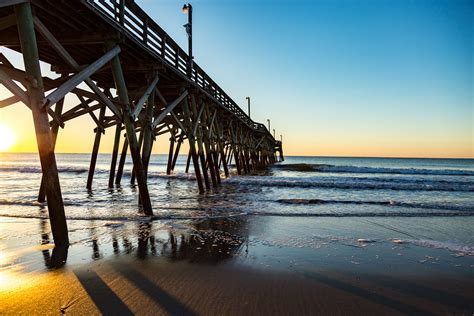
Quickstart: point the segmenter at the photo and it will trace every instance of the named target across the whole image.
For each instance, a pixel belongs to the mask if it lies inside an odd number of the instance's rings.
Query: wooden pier
[[[183,141],[189,144],[186,173],[192,163],[199,193],[219,187],[222,177],[229,177],[231,164],[239,175],[253,172],[283,158],[282,143],[274,138],[264,125],[253,121],[176,43],[173,39],[134,2],[130,0],[1,0],[0,5],[0,44],[22,54],[25,66],[24,70],[19,69],[0,53],[0,82],[13,96],[0,101],[0,109],[21,102],[30,108],[33,116],[42,171],[42,181],[38,196],[38,201],[47,202],[55,246],[67,248],[69,244],[67,226],[54,151],[57,134],[69,121],[82,116],[89,116],[95,123],[95,136],[86,188],[92,190],[95,167],[102,134],[109,129],[113,129],[114,141],[108,186],[120,185],[127,153],[131,154],[133,162],[132,181],[137,183],[140,203],[145,215],[152,215],[153,211],[147,184],[147,172],[153,145],[156,138],[166,134],[170,141],[167,174],[173,172]],[[41,75],[40,61],[47,63],[58,77],[54,79]],[[75,106],[67,108],[64,101],[65,96],[73,95],[77,102]],[[119,148],[122,136],[126,137],[123,146]]]

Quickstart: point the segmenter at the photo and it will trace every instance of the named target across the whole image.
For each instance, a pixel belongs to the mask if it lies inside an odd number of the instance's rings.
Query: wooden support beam
[[[204,109],[204,106],[202,106],[200,110],[198,115],[196,116],[195,117],[195,122],[193,130],[193,135],[196,136],[196,133],[200,123],[202,114]],[[193,108],[195,109],[195,105]],[[193,100],[192,102],[194,102]]]
[[[115,179],[115,183],[118,187],[120,185],[123,174],[124,167],[126,159],[128,147],[128,140],[129,139],[125,138],[118,167],[117,170],[117,174]]]
[[[151,156],[154,139],[152,124],[153,120],[153,115],[155,107],[155,95],[156,94],[152,93],[148,95],[146,111],[145,122],[143,127],[144,137],[143,142],[142,157],[145,173],[147,177],[148,168]]]
[[[10,92],[16,96],[28,107],[32,109],[29,99],[28,95],[19,85],[14,82],[4,70],[5,69],[0,69],[0,81]],[[47,112],[59,125],[59,126],[64,127],[64,122],[49,108]],[[43,95],[44,93],[44,88],[42,85]],[[29,76],[26,72],[24,76]]]
[[[44,178],[45,190],[47,196],[48,210],[55,247],[62,248],[69,248],[69,243],[68,232],[56,161],[54,153],[54,149],[47,111],[42,110],[41,102],[44,97],[44,90],[42,77],[40,68],[38,50],[36,44],[36,37],[33,24],[33,17],[30,4],[23,1],[16,1],[9,0],[2,2],[2,6],[9,4],[19,4],[15,6],[15,13],[17,18],[18,30],[26,73],[29,84],[27,88],[29,95],[29,103],[32,111],[41,165]]]
[[[138,139],[138,144],[139,152],[142,148],[144,136],[144,133],[142,129],[140,132],[139,141]],[[133,168],[131,173],[131,177],[130,182],[132,185],[135,184],[136,175],[135,173],[135,169]],[[143,159],[142,160],[143,162]],[[145,168],[144,169],[145,171]],[[146,175],[145,176],[146,178]]]
[[[71,113],[66,114],[66,112],[62,117],[62,121],[65,122],[89,113],[91,113],[96,110],[100,109],[104,107],[104,105],[100,104],[96,104],[96,105]],[[103,128],[98,128],[101,130],[103,130]]]
[[[139,115],[145,103],[149,98],[150,95],[154,90],[159,80],[159,76],[157,75],[156,75],[142,97],[139,100],[135,106],[135,109],[133,113],[132,118],[135,120]]]
[[[153,215],[152,208],[142,161],[140,155],[140,151],[135,132],[135,128],[131,116],[131,111],[127,88],[119,57],[115,56],[111,61],[112,71],[118,95],[121,102],[124,105],[123,110],[123,122],[126,128],[126,132],[130,148],[139,190],[140,198],[145,214],[149,216]]]
[[[42,176],[39,193],[38,196],[38,202],[42,203],[46,201],[46,198],[45,181],[43,174]],[[59,129],[59,125],[55,122],[53,122],[51,127],[52,137],[53,146],[55,147],[57,139],[57,137]],[[64,102],[64,98],[57,103],[56,102],[55,113],[59,116],[61,116],[61,113],[63,108]]]
[[[2,31],[16,25],[16,18],[15,14],[10,14],[12,15],[9,15],[0,19],[0,31]]]
[[[183,113],[187,124],[187,128],[186,130],[188,138],[190,149],[190,155],[193,161],[194,169],[196,177],[198,184],[200,194],[204,193],[204,187],[202,182],[202,178],[199,166],[198,156],[196,151],[195,144],[195,139],[193,135],[191,130],[192,126],[192,122],[189,109],[187,98],[184,98],[183,103]]]
[[[45,26],[36,16],[34,19],[34,24],[39,33],[48,41],[53,48],[58,54],[64,60],[72,67],[77,71],[81,71],[81,67],[64,48],[59,42]],[[108,98],[97,86],[90,78],[85,80],[86,83],[101,100],[120,120],[121,118],[121,112]]]
[[[189,171],[190,164],[191,158],[191,150],[189,150],[188,153],[187,161],[186,164],[185,173],[188,173]]]
[[[0,101],[0,108],[3,108],[11,105],[21,101],[21,98],[15,95],[12,96],[6,99]]]
[[[65,97],[66,94],[70,92],[75,88],[81,83],[87,79],[99,69],[120,53],[120,47],[116,46],[101,57],[91,64],[73,76],[59,87],[48,95],[43,101],[43,107],[49,107],[54,104],[61,99]]]
[[[86,187],[88,190],[92,190],[92,184],[96,165],[97,157],[99,149],[102,132],[101,131],[97,129],[95,132],[95,137],[91,158]],[[101,123],[105,115],[106,108],[107,107],[103,106],[100,110],[99,116],[99,120]]]
[[[178,158],[181,145],[183,141],[184,133],[184,131],[183,131],[180,136],[177,142],[177,144],[173,159],[171,167],[171,169],[173,172]]]
[[[24,4],[28,2],[28,0],[2,0],[0,3],[0,8],[3,7],[15,5]]]
[[[155,119],[153,123],[153,128],[154,128],[182,101],[183,101],[188,94],[188,92],[186,89],[181,95],[172,102],[166,106],[165,110],[156,118]]]
[[[184,131],[186,130],[182,123],[173,111],[170,112],[170,113],[175,121],[178,125],[181,130]]]
[[[202,102],[199,116],[201,116],[204,113],[204,114],[202,120],[202,125],[199,133],[203,143],[206,153],[206,161],[209,168],[212,183],[214,188],[218,187],[219,180],[216,171],[212,150],[210,143],[208,121],[207,110],[205,114],[204,111],[206,105]],[[192,98],[193,109],[196,109],[196,103],[193,95]]]
[[[197,132],[197,128],[199,124],[199,118],[197,114],[197,110],[195,100],[193,95],[191,95],[191,109],[193,113],[194,119],[194,127],[191,133],[192,137],[196,140],[198,147],[198,153],[200,161],[205,184],[207,190],[210,190],[210,184],[209,177],[206,160],[206,155],[203,144],[201,131]],[[212,177],[212,181],[214,184],[214,177]],[[202,115],[202,110],[201,113]]]
[[[170,143],[168,159],[167,168],[167,175],[170,175],[171,173],[173,157],[174,151],[175,137],[173,134],[170,138]]]
[[[113,189],[114,183],[118,154],[118,151],[120,142],[121,130],[122,124],[118,124],[117,123],[115,132],[114,143],[110,168],[109,177],[108,187]]]
[[[90,111],[89,114],[96,124],[98,128],[102,131],[104,131],[104,129],[101,122],[100,123],[98,119],[96,116],[93,112],[94,111]],[[84,109],[86,109],[88,108],[86,100],[80,95],[77,95],[78,99],[80,100],[81,104],[82,105]]]
[[[0,69],[0,82],[13,94],[17,97],[25,104],[31,109],[31,107],[27,93],[10,78],[4,70]]]

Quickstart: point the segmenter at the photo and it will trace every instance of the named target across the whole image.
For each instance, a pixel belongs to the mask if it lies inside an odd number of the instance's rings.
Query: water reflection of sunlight
[[[6,269],[0,269],[0,302],[2,298],[2,294],[10,294],[16,289],[34,286],[35,282],[35,278],[32,277],[31,273],[25,273],[19,268],[10,268]]]

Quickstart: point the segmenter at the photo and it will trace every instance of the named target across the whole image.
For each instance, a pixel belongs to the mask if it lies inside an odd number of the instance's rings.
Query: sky
[[[264,124],[269,118],[278,138],[282,135],[285,155],[408,157],[447,157],[474,158],[474,68],[473,25],[474,1],[460,0],[314,0],[310,1],[262,0],[193,0],[193,50],[196,62],[246,111],[246,97],[251,96],[251,118]],[[183,26],[188,19],[180,10],[184,2],[176,0],[135,0],[145,11],[187,51],[187,39]],[[15,105],[5,109],[0,109],[0,124],[12,126],[18,138],[13,151],[36,151],[30,113],[21,105]],[[93,123],[85,118],[67,124],[65,129],[60,131],[57,148],[59,152],[90,152],[93,140]],[[106,134],[102,152],[110,151],[114,131],[110,130]],[[167,136],[158,141],[155,152],[167,153]],[[90,126],[90,135],[84,135],[84,126]]]

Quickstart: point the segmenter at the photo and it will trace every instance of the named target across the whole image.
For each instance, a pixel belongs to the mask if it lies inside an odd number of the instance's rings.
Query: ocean
[[[217,190],[200,195],[191,167],[189,175],[185,173],[185,157],[180,157],[174,175],[166,175],[166,155],[152,155],[148,181],[154,213],[153,217],[146,217],[137,205],[137,187],[130,183],[131,162],[127,161],[121,187],[108,188],[110,154],[99,155],[92,191],[86,189],[89,154],[58,154],[57,158],[71,245],[66,253],[54,248],[46,205],[36,201],[41,175],[37,154],[0,154],[0,311],[8,313],[36,306],[36,295],[61,306],[69,306],[79,299],[87,306],[90,299],[103,310],[115,308],[118,301],[114,293],[138,311],[147,306],[135,297],[152,297],[161,306],[171,297],[190,297],[188,303],[209,301],[213,307],[227,294],[222,313],[226,314],[228,305],[244,306],[255,297],[253,293],[270,293],[281,298],[278,303],[292,311],[309,309],[320,310],[321,304],[329,306],[323,314],[361,314],[380,309],[380,314],[473,314],[474,305],[474,159],[421,159],[290,157],[253,175],[238,176],[234,170]],[[267,302],[266,313],[275,314],[275,302],[260,295],[254,313],[261,314],[261,302]],[[163,288],[169,290],[170,296],[163,301]],[[45,302],[44,309],[56,307]],[[65,297],[54,294],[66,290]],[[33,296],[31,289],[39,289]]]
[[[179,156],[175,174],[166,176],[167,155],[152,155],[148,180],[154,212],[153,220],[187,221],[223,218],[244,217],[251,222],[253,217],[269,217],[308,223],[314,223],[314,228],[301,226],[299,246],[311,244],[315,237],[330,240],[397,240],[426,247],[442,248],[474,256],[474,159],[345,158],[339,157],[287,157],[285,161],[274,165],[254,175],[237,176],[234,170],[228,179],[224,179],[219,189],[199,196],[192,168],[188,174],[184,173],[186,157]],[[85,189],[90,155],[86,154],[58,154],[57,159],[63,196],[68,220],[83,222],[91,221],[132,222],[144,219],[144,215],[137,206],[137,188],[130,183],[131,160],[128,156],[121,187],[107,188],[110,164],[110,154],[99,154],[92,192]],[[41,175],[37,154],[5,154],[0,154],[0,218],[47,218],[46,206],[36,201]],[[279,237],[274,243],[288,244],[294,236]]]

